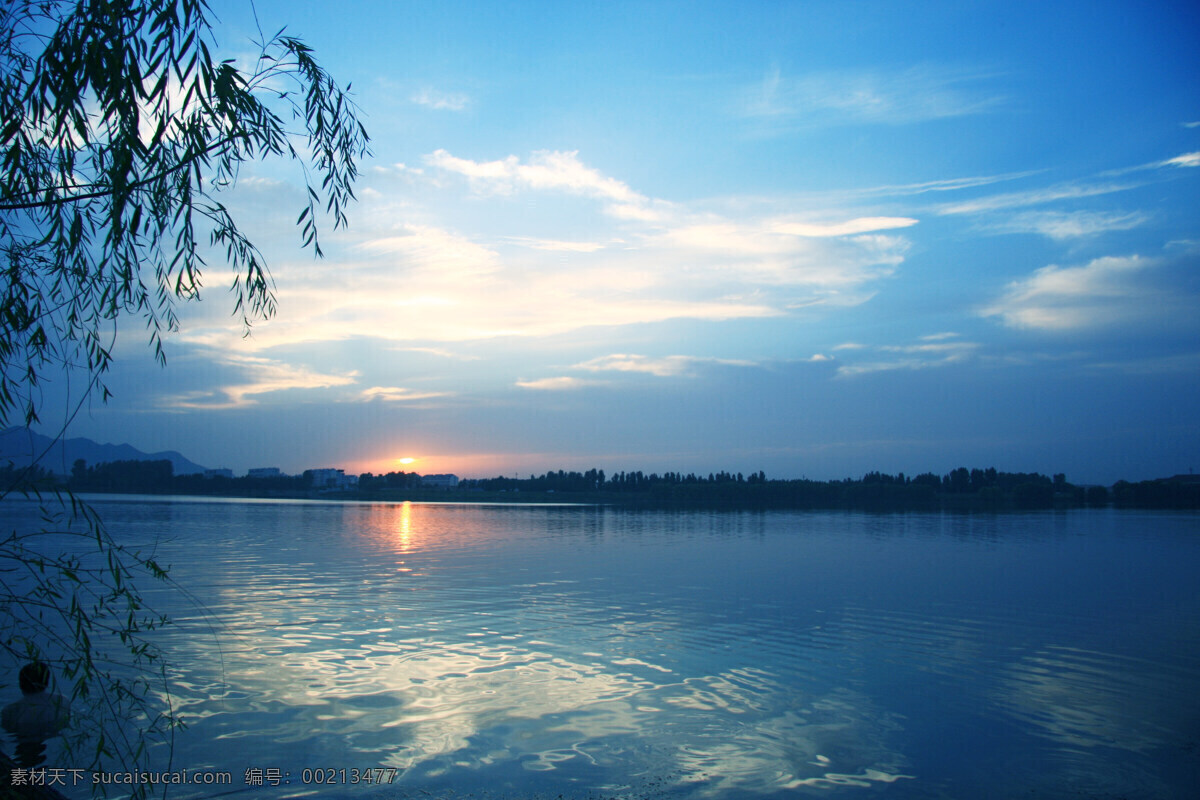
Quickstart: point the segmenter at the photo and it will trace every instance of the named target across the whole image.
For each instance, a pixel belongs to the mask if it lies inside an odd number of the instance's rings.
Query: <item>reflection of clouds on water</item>
[[[998,703],[1032,729],[1064,746],[1079,748],[1109,747],[1136,752],[1145,752],[1163,744],[1167,731],[1151,720],[1162,720],[1174,702],[1169,689],[1174,682],[1162,667],[1144,661],[1062,647],[1048,647],[1011,665],[1001,687]]]
[[[913,777],[899,773],[904,758],[889,749],[887,739],[899,726],[861,694],[842,688],[819,698],[804,697],[775,682],[767,673],[747,669],[691,681],[663,690],[682,689],[682,694],[669,700],[701,713],[691,713],[672,726],[671,736],[681,783],[696,784],[695,796],[737,796],[766,793],[802,787],[861,786]]]
[[[278,521],[251,545],[231,538],[214,557],[222,566],[207,587],[212,614],[220,619],[221,672],[214,675],[214,644],[198,617],[184,617],[172,632],[174,653],[191,663],[177,699],[193,730],[187,731],[189,764],[229,767],[229,747],[251,763],[283,757],[292,768],[335,764],[396,766],[408,787],[487,785],[502,775],[515,787],[602,786],[637,796],[647,784],[686,797],[731,797],[812,788],[871,785],[906,777],[903,760],[889,744],[896,732],[892,718],[861,694],[844,689],[801,691],[795,678],[738,663],[742,644],[793,652],[800,631],[768,619],[708,624],[730,610],[644,594],[632,584],[636,599],[614,599],[611,585],[619,560],[597,571],[580,567],[576,550],[582,543],[604,558],[603,538],[660,545],[697,536],[694,517],[633,517],[616,534],[602,526],[603,513],[521,511],[484,515],[474,509],[404,505],[318,510],[322,530],[310,519]],[[756,517],[716,517],[702,530],[732,535],[734,545],[763,521]],[[843,631],[829,643],[843,649],[854,638]],[[306,523],[298,536],[283,528]]]
[[[458,645],[449,650],[435,649],[396,665],[398,673],[395,689],[405,702],[401,715],[393,724],[404,730],[404,748],[386,757],[388,765],[408,768],[450,752],[470,750],[472,737],[496,725],[523,729],[524,720],[544,720],[599,704],[618,704],[633,696],[646,685],[628,676],[610,673],[597,665],[576,663],[541,652],[502,647]],[[635,728],[628,720],[619,726],[629,732]],[[520,748],[510,748],[510,753],[517,755]]]
[[[495,568],[479,542],[492,540],[462,522],[472,515],[451,508],[426,521],[427,509],[400,506],[347,511],[367,518],[360,535],[379,548],[379,558],[319,569],[321,547],[300,548],[294,560],[258,572],[242,561],[211,590],[224,623],[220,639],[224,667],[219,680],[201,681],[199,665],[213,662],[213,638],[179,625],[174,653],[194,652],[187,684],[181,687],[182,714],[190,721],[188,763],[228,766],[228,746],[254,763],[254,752],[285,754],[291,765],[370,764],[399,768],[407,786],[483,783],[503,774],[514,784],[604,786],[635,794],[648,783],[687,797],[728,797],[821,787],[871,785],[904,777],[904,759],[888,747],[896,725],[864,695],[844,689],[805,693],[767,670],[738,665],[729,644],[741,642],[739,628],[713,630],[697,625],[685,605],[615,603],[608,596],[588,594],[580,580],[564,580],[543,566],[511,583],[475,583],[476,563]],[[750,629],[757,646],[794,646],[794,631],[764,624]],[[461,569],[445,572],[436,560],[452,550]],[[679,654],[706,656],[682,666]],[[411,571],[397,574],[397,555]]]
[[[688,690],[680,696],[666,698],[666,702],[678,707],[705,711],[720,709],[733,714],[765,710],[770,697],[769,692],[777,689],[765,671],[751,668],[740,668],[718,675],[685,679],[682,684]]]
[[[508,671],[482,666],[484,673],[442,672],[436,657],[426,663],[436,691],[419,682],[415,707],[406,704],[399,725],[409,730],[404,749],[387,763],[408,768],[420,765],[423,776],[443,775],[457,767],[485,768],[500,760],[518,761],[528,771],[601,769],[623,783],[633,776],[670,776],[669,782],[694,797],[739,796],[808,786],[865,785],[913,777],[899,773],[903,758],[888,749],[886,740],[897,726],[862,696],[844,689],[814,700],[782,685],[761,669],[745,668],[661,684],[601,667],[551,659],[544,663],[515,660]],[[418,717],[411,716],[416,707],[424,712]]]
[[[388,652],[381,647],[265,654],[273,636],[265,636],[267,649],[247,647],[229,664],[229,683],[239,686],[238,696],[215,702],[196,697],[187,710],[189,718],[207,720],[206,734],[224,749],[232,741],[265,738],[287,744],[299,763],[372,763],[402,769],[406,782],[456,778],[466,772],[480,776],[491,768],[570,775],[582,770],[603,773],[614,788],[646,775],[692,797],[728,797],[809,786],[864,785],[901,778],[903,758],[889,750],[886,742],[895,725],[862,695],[843,689],[815,699],[779,683],[768,671],[746,667],[711,675],[681,677],[662,667],[636,658],[575,660],[526,643],[501,641],[499,636],[453,643],[429,640]]]
[[[980,661],[987,637],[983,624],[960,615],[935,615],[926,610],[919,612],[903,609],[850,606],[839,617],[826,623],[821,634],[815,638],[834,647],[839,651],[854,651],[863,661],[878,660],[883,653],[931,674],[949,677],[960,676]]]
[[[995,702],[1029,731],[1051,743],[1038,766],[1044,780],[1105,796],[1170,796],[1171,792],[1151,760],[1139,757],[1154,752],[1176,752],[1176,758],[1183,757],[1177,731],[1189,728],[1188,715],[1194,713],[1192,677],[1158,662],[1051,645],[1010,665],[996,691]]]

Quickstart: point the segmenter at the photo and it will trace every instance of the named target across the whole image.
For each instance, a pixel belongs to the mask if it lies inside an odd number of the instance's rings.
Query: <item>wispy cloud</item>
[[[448,396],[447,392],[420,392],[401,387],[390,387],[376,386],[363,390],[360,394],[361,399],[370,401],[375,400],[387,402],[410,402]]]
[[[410,98],[413,103],[437,110],[462,111],[470,104],[470,98],[466,95],[461,93],[443,92],[427,87],[416,91]]]
[[[857,196],[902,196],[917,195],[933,192],[947,192],[965,190],[1028,177],[1038,174],[1037,170],[991,175],[934,180],[907,184],[884,185],[857,190],[852,193]]]
[[[859,305],[873,294],[870,284],[895,273],[910,246],[902,231],[918,223],[913,217],[836,212],[815,203],[812,213],[800,213],[792,201],[782,200],[748,211],[732,202],[724,214],[651,198],[583,163],[575,153],[544,152],[525,160],[512,156],[489,162],[471,161],[439,149],[427,159],[432,174],[396,180],[392,169],[372,184],[381,196],[364,198],[353,235],[338,258],[338,270],[297,260],[278,268],[282,314],[244,341],[233,342],[224,328],[189,328],[184,337],[190,341],[254,351],[285,344],[366,337],[424,346],[510,336],[543,337],[595,326],[609,327],[687,319],[712,321],[774,317]],[[565,229],[553,198],[565,194],[578,199]],[[617,206],[653,212],[626,216],[612,211]],[[421,198],[419,213],[409,199],[415,191]],[[588,230],[586,239],[561,233]]]
[[[666,254],[667,262],[681,261],[680,267],[693,273],[701,270],[710,279],[734,279],[764,286],[812,287],[824,302],[861,302],[861,297],[845,293],[868,282],[891,274],[902,261],[908,246],[907,239],[881,234],[866,234],[855,236],[811,236],[789,230],[777,220],[733,220],[699,216],[645,238],[647,248]],[[816,227],[796,224],[795,228],[809,232]]]
[[[979,342],[957,341],[958,334],[945,332],[921,337],[916,344],[896,345],[884,345],[869,347],[861,345],[843,345],[836,349],[851,349],[862,354],[856,357],[864,360],[854,360],[840,365],[837,370],[838,377],[847,377],[883,371],[929,369],[943,367],[963,362],[974,356],[980,347]]]
[[[163,405],[169,408],[226,409],[257,404],[259,396],[281,391],[301,389],[317,389],[350,385],[356,382],[357,372],[337,373],[323,373],[303,365],[293,365],[274,359],[250,355],[224,354],[214,359],[217,363],[248,373],[245,382],[228,384],[213,390],[192,392],[164,398]]]
[[[763,120],[805,125],[829,125],[863,123],[899,125],[989,112],[1004,104],[1004,97],[984,88],[990,74],[933,65],[918,65],[905,69],[885,71],[859,70],[830,71],[787,76],[778,68],[771,69],[758,84],[747,89],[742,107],[742,115]]]
[[[1037,233],[1056,240],[1064,240],[1087,237],[1115,231],[1129,230],[1143,225],[1149,218],[1147,214],[1140,212],[1123,213],[1119,212],[1077,211],[1070,212],[1050,211],[1031,211],[1016,214],[1007,218],[989,222],[984,227],[985,231],[1000,233]]]
[[[1015,192],[1008,192],[941,204],[931,208],[938,215],[985,215],[1010,210],[1099,197],[1131,190],[1165,179],[1164,170],[1200,166],[1200,152],[1192,152],[1168,159],[1105,171],[1091,176]],[[1149,217],[1141,212],[1129,212],[1072,210],[1068,212],[1052,210],[997,218],[988,222],[985,229],[1002,232],[1036,232],[1059,240],[1093,235],[1113,230],[1125,230],[1142,225]]]
[[[410,352],[423,353],[449,359],[467,361],[471,361],[480,360],[480,356],[461,354],[445,348],[435,347],[398,347],[394,350],[401,352]]]
[[[597,251],[605,247],[605,243],[590,241],[570,241],[546,239],[540,239],[529,237],[507,237],[506,241],[524,247],[540,250],[559,252],[567,252],[588,253]]]
[[[1050,265],[1037,270],[1026,279],[1011,282],[1001,298],[981,311],[983,316],[999,318],[1010,327],[1057,331],[1113,326],[1154,313],[1155,305],[1152,301],[1160,293],[1145,282],[1144,275],[1158,262],[1135,256],[1097,258],[1084,266],[1066,267]]]
[[[634,191],[626,184],[582,163],[576,151],[536,151],[524,163],[514,154],[500,160],[481,162],[454,156],[443,149],[426,156],[426,162],[433,167],[466,177],[475,191],[485,193],[510,194],[522,188],[540,191],[558,191],[607,201],[607,212],[621,218],[650,220],[659,216],[646,197]]]
[[[1073,200],[1115,193],[1135,188],[1138,184],[1109,182],[1101,183],[1085,182],[1062,183],[1051,186],[1024,191],[1007,193],[941,205],[936,212],[945,215],[970,214],[1051,203],[1062,200]]]
[[[1196,167],[1200,166],[1200,152],[1190,152],[1162,162],[1162,166],[1183,167]]]
[[[685,376],[694,374],[696,368],[705,365],[717,365],[746,367],[755,365],[752,361],[704,357],[676,355],[655,358],[642,355],[628,354],[611,354],[576,364],[573,368],[591,371],[615,371],[645,373],[661,377]]]
[[[772,232],[807,237],[835,237],[853,235],[882,230],[905,228],[918,224],[918,219],[906,217],[863,217],[834,223],[816,223],[797,220],[779,219],[770,223]]]
[[[517,381],[515,385],[521,388],[544,391],[557,391],[574,390],[594,385],[600,385],[600,381],[591,381],[569,376],[559,376],[532,380],[525,380]]]
[[[1104,171],[1098,176],[1103,178],[1118,177],[1134,173],[1149,173],[1157,171],[1172,170],[1179,168],[1190,168],[1200,166],[1200,152],[1189,152],[1167,159],[1153,161]]]
[[[469,279],[497,271],[501,266],[500,258],[494,250],[453,232],[430,226],[407,224],[401,226],[399,234],[370,238],[357,245],[358,249],[372,253],[398,257],[409,271],[425,271],[452,276],[456,279]]]

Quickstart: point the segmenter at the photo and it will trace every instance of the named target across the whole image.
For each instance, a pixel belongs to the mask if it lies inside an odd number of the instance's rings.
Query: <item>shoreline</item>
[[[975,513],[1011,513],[1089,509],[1173,510],[1190,511],[1200,510],[1196,506],[1164,504],[1159,505],[1115,502],[1096,503],[1078,502],[1071,496],[1054,496],[1047,502],[1023,502],[1011,496],[986,496],[943,494],[908,502],[890,502],[876,498],[842,497],[840,501],[818,502],[811,498],[712,496],[674,496],[665,493],[565,492],[454,490],[430,490],[335,491],[205,492],[118,490],[106,491],[86,490],[75,492],[76,497],[98,500],[143,497],[149,499],[225,502],[301,502],[315,504],[392,504],[413,503],[429,505],[522,506],[605,508],[622,510],[737,511],[864,511],[884,513],[929,513],[952,512]],[[69,491],[65,486],[58,491]]]

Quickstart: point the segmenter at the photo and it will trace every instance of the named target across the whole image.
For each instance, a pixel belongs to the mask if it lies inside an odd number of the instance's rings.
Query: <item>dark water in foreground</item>
[[[152,601],[176,621],[161,637],[174,665],[174,702],[190,726],[175,741],[174,767],[230,770],[233,787],[186,787],[171,796],[200,798],[232,789],[263,797],[318,792],[324,796],[785,798],[790,797],[1008,798],[1015,797],[1190,798],[1200,782],[1200,515],[1103,511],[1000,515],[793,513],[645,513],[579,507],[349,504],[97,498],[97,505],[118,540],[158,543],[159,559],[195,600],[155,588]],[[370,768],[395,768],[391,786],[302,785],[308,771]],[[291,784],[247,789],[245,770],[278,770]]]

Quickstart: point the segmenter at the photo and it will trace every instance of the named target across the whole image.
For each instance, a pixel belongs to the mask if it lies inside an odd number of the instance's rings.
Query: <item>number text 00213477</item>
[[[372,768],[331,768],[305,768],[299,773],[300,783],[304,785],[369,784],[390,784],[394,782],[399,770],[395,768],[376,767]],[[276,768],[248,768],[245,773],[244,780],[247,785],[268,785],[275,786],[292,784],[292,773]]]

